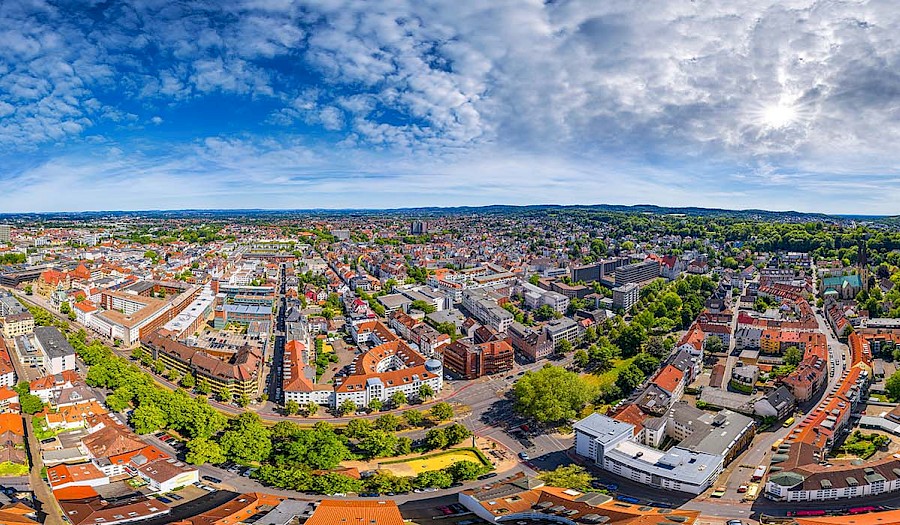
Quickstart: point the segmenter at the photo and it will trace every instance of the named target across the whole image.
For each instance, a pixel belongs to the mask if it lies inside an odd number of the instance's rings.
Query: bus
[[[784,439],[782,438],[777,440],[772,444],[771,450],[772,448],[772,451],[777,451],[779,447],[784,441]]]
[[[784,421],[783,426],[785,428],[789,427],[795,422],[795,418],[793,417],[791,417]]]

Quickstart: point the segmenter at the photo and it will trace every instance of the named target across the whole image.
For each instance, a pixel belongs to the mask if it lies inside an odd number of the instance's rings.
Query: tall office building
[[[0,242],[10,242],[11,238],[11,226],[7,224],[0,224]]]
[[[410,235],[423,235],[428,233],[428,226],[427,222],[423,221],[413,221],[410,225]]]

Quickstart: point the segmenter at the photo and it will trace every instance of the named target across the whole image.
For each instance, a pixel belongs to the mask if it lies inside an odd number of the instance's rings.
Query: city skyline
[[[178,209],[388,209],[409,207],[603,203],[891,215],[900,192],[897,103],[900,82],[891,69],[900,57],[891,31],[900,16],[885,3],[817,5],[814,1],[635,5],[627,3],[561,2],[458,3],[393,1],[380,3],[256,1],[167,3],[148,0],[75,8],[40,2],[7,3],[0,7],[0,149],[1,212]]]

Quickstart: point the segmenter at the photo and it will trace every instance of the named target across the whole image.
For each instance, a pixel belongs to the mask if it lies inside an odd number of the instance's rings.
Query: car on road
[[[742,485],[737,489],[737,493],[746,493],[748,489],[748,486],[746,485]]]
[[[525,453],[524,451],[518,454],[518,457],[523,461],[528,461],[531,459],[530,458],[526,451]]]
[[[488,473],[478,477],[477,480],[484,480],[492,478],[497,476],[497,473]]]
[[[718,487],[712,492],[711,497],[714,498],[719,498],[723,497],[726,493],[726,488],[724,487]]]
[[[728,520],[726,523],[726,525],[743,525],[743,523],[741,520],[737,519],[731,519],[733,520]]]

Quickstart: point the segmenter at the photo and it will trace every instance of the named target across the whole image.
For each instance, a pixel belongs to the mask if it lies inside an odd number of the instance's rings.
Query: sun
[[[768,128],[779,129],[787,127],[794,123],[798,117],[798,109],[793,105],[780,102],[779,103],[764,107],[761,114],[763,125]]]

